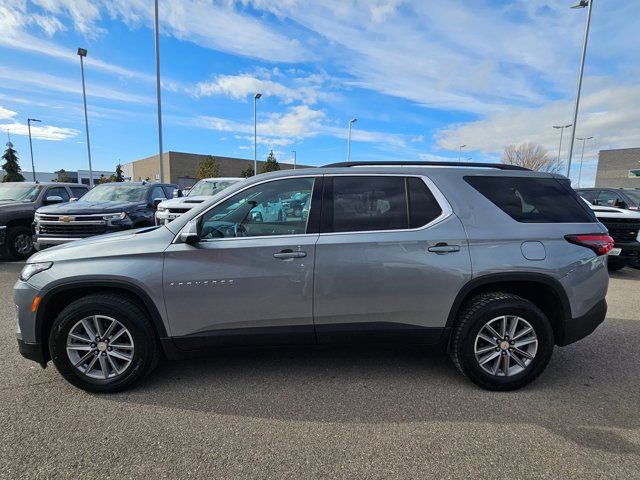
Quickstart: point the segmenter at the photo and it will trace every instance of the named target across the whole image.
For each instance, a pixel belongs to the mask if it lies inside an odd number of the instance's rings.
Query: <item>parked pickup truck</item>
[[[118,183],[107,183],[96,186],[79,201],[58,205],[51,205],[38,209],[35,215],[34,229],[35,233],[34,242],[36,249],[40,250],[49,246],[63,244],[91,236],[154,225],[154,217],[157,205],[162,201],[173,196],[173,191],[177,189],[177,185],[142,182],[120,182]]]
[[[614,239],[615,243],[614,248],[609,252],[608,263],[608,267],[610,271],[617,271],[629,265],[640,269],[640,213],[627,209],[589,204],[599,221],[607,228],[610,236]]]
[[[24,182],[11,182],[0,184],[0,250],[3,256],[15,260],[27,259],[34,251],[31,230],[35,211],[42,206],[66,202],[73,198],[81,198],[88,190],[88,186],[75,183],[62,183],[52,182],[48,183]]]

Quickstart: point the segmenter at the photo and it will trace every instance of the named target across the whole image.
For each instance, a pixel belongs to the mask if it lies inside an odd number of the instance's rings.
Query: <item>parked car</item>
[[[640,189],[636,188],[580,188],[575,191],[592,205],[614,207],[638,211],[640,210]]]
[[[154,368],[162,356],[177,358],[231,346],[369,342],[413,344],[447,349],[459,371],[483,388],[508,391],[529,384],[545,370],[555,346],[568,345],[590,334],[605,319],[608,281],[607,254],[614,241],[561,175],[530,171],[510,165],[409,162],[382,166],[358,163],[336,164],[323,168],[274,172],[239,182],[166,225],[87,239],[35,254],[24,268],[14,289],[18,320],[18,341],[20,353],[44,366],[51,359],[62,376],[76,386],[94,392],[113,392],[131,387]],[[256,221],[253,214],[263,203],[291,197],[307,193],[312,200],[307,220],[292,218]]]
[[[609,252],[608,267],[610,271],[617,271],[627,266],[640,267],[640,212],[620,208],[592,205],[587,202],[594,212],[599,221],[606,227],[610,235],[614,240],[615,244],[613,249]]]
[[[192,187],[185,196],[163,201],[158,205],[156,213],[156,224],[161,225],[172,221],[195,206],[228,187],[244,179],[237,177],[225,177],[223,178],[209,178],[201,180]]]
[[[0,249],[3,255],[11,259],[20,260],[27,258],[35,251],[32,241],[32,226],[35,212],[39,207],[56,203],[68,202],[72,198],[81,198],[88,190],[88,186],[74,183],[34,182],[11,182],[0,184]]]
[[[161,201],[171,198],[177,185],[141,182],[119,182],[117,183],[104,183],[95,187],[79,201],[58,205],[51,205],[40,208],[36,211],[34,226],[34,242],[36,249],[40,250],[50,246],[63,244],[92,236],[149,226],[153,226],[156,207]]]

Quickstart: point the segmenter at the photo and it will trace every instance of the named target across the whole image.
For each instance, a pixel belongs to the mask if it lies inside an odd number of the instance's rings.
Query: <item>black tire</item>
[[[627,262],[618,260],[612,261],[609,257],[607,265],[608,271],[613,272],[618,271],[622,269],[627,266]]]
[[[5,252],[8,257],[15,260],[23,260],[29,258],[35,251],[32,240],[32,233],[30,228],[25,226],[16,226],[12,227],[9,227],[6,233],[5,244]]]
[[[466,303],[459,313],[452,337],[450,353],[452,359],[458,370],[472,381],[484,389],[502,391],[514,390],[522,387],[532,382],[544,371],[552,355],[554,344],[553,331],[549,321],[542,311],[531,302],[516,295],[498,292],[491,292],[476,296]],[[476,337],[484,325],[491,320],[504,315],[515,315],[527,321],[533,328],[538,339],[538,347],[534,357],[523,371],[509,376],[497,376],[485,371],[476,359],[474,348]]]
[[[90,294],[75,301],[62,310],[54,322],[49,339],[49,347],[54,365],[63,377],[75,386],[90,392],[103,393],[111,393],[128,389],[152,371],[160,360],[160,349],[158,340],[147,313],[132,299],[116,294]],[[73,366],[67,354],[67,337],[71,329],[82,319],[93,315],[104,315],[115,319],[130,332],[134,345],[133,356],[128,368],[114,378],[104,379],[97,379],[89,377]]]

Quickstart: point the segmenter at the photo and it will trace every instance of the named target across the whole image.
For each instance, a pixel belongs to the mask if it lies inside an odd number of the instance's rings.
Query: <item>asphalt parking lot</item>
[[[0,263],[0,478],[8,478],[246,478],[503,478],[640,478],[640,271],[627,269],[614,274],[610,285],[608,320],[592,335],[579,343],[557,350],[545,374],[531,386],[513,393],[493,393],[480,390],[459,375],[446,356],[414,349],[305,349],[228,352],[210,358],[162,364],[143,385],[127,393],[104,396],[88,394],[69,386],[50,365],[45,371],[17,353],[11,288],[22,266],[18,263]]]

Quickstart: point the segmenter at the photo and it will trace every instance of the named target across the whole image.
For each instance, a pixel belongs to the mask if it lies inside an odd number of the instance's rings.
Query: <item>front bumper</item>
[[[603,299],[595,305],[585,314],[579,317],[570,319],[564,322],[562,340],[557,344],[560,346],[568,345],[588,336],[605,320],[607,309],[607,304],[605,299]]]
[[[27,343],[20,339],[17,339],[19,352],[24,358],[34,361],[38,363],[44,368],[46,368],[47,360],[45,358],[43,349],[41,344],[37,343]]]

